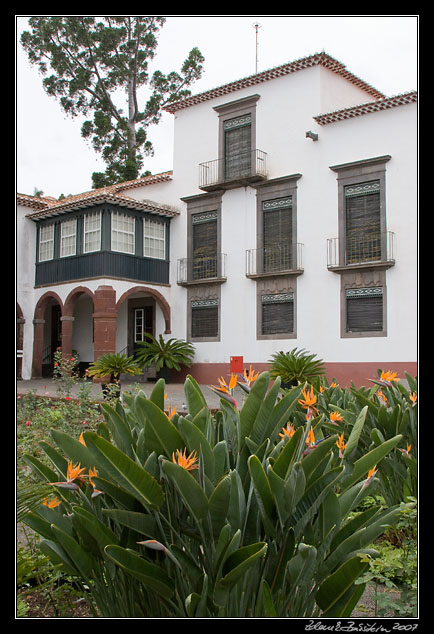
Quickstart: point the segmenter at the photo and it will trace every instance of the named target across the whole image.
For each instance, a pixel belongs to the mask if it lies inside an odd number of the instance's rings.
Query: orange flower
[[[60,499],[59,501],[57,497],[55,497],[50,501],[48,501],[48,498],[45,498],[43,502],[44,505],[51,509],[55,508],[62,503]]]
[[[338,422],[343,421],[343,416],[339,413],[334,411],[330,413],[330,421],[334,423]]]
[[[83,433],[82,431],[79,437],[79,442],[85,446],[86,446],[83,436],[84,431]]]
[[[186,453],[186,449],[182,452],[176,450],[177,455],[176,459],[174,453],[172,453],[172,459],[173,463],[177,464],[188,471],[198,468],[197,460],[196,451],[191,452],[187,458]]]
[[[406,450],[399,448],[397,449],[401,452],[410,458],[409,453],[411,449],[411,445],[409,444],[407,444],[407,448]]]
[[[92,477],[97,477],[98,475],[96,468],[95,466],[92,470],[90,467],[88,474],[88,479],[94,490],[91,496],[91,498],[93,498],[102,493],[103,492],[97,489],[95,484],[92,479]]]
[[[176,406],[175,406],[172,408],[168,407],[168,411],[167,416],[169,420],[171,420],[176,411]]]
[[[415,392],[410,392],[410,396],[409,396],[411,403],[412,401],[412,406],[415,406],[417,401],[417,393]]]
[[[279,433],[279,436],[283,438],[287,435],[290,439],[294,434],[295,430],[294,426],[290,423],[288,421],[287,425],[282,428],[282,432]]]
[[[345,449],[347,444],[345,443],[344,442],[344,432],[342,432],[342,433],[339,437],[338,441],[336,441],[336,444],[339,450],[339,457],[342,458],[344,449]]]
[[[397,372],[393,372],[393,374],[390,370],[386,372],[384,371],[381,372],[380,379],[384,381],[391,382],[396,382],[401,380],[397,377]]]
[[[310,428],[305,442],[307,445],[312,446],[315,444],[315,439],[314,432],[312,428]]]
[[[229,385],[227,385],[223,377],[218,378],[218,381],[220,385],[220,389],[226,393],[230,393],[237,384],[237,376],[232,373],[231,374],[231,379],[230,377]]]
[[[370,470],[369,470],[367,478],[365,481],[364,485],[363,485],[364,487],[368,485],[377,472],[376,465]]]
[[[317,402],[317,398],[314,392],[312,385],[309,393],[308,389],[302,390],[302,394],[305,400],[299,399],[298,401],[304,409],[307,409],[307,414],[306,418],[308,419],[312,417],[314,413],[317,415],[319,411],[313,406]]]
[[[80,463],[74,467],[71,460],[67,467],[67,478],[65,482],[64,481],[49,483],[51,485],[55,485],[63,488],[67,488],[73,490],[78,490],[79,486],[73,481],[76,480],[82,481],[86,476],[81,475],[85,470],[85,468],[80,468]]]
[[[254,372],[251,365],[250,365],[248,373],[246,369],[244,369],[243,376],[244,379],[246,383],[250,386],[256,380],[259,375],[259,372]]]
[[[388,403],[388,401],[386,397],[381,390],[378,390],[376,393],[377,397],[380,399],[382,399],[386,407],[387,407]]]

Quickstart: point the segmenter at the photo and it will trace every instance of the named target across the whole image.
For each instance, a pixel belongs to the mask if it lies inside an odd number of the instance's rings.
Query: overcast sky
[[[253,25],[259,22],[257,66],[259,72],[323,51],[346,65],[347,69],[388,96],[418,89],[418,16],[169,16],[159,35],[159,43],[152,67],[163,72],[178,71],[191,48],[197,46],[205,58],[203,77],[190,88],[193,94],[254,74],[256,65],[256,31]],[[20,34],[27,29],[27,16],[16,16],[16,188],[18,192],[32,195],[36,187],[51,196],[74,194],[90,190],[92,186],[91,175],[93,171],[104,171],[105,165],[79,133],[83,119],[66,117],[56,100],[47,96],[42,87],[42,77],[35,66],[31,66],[19,42]],[[144,168],[156,173],[172,170],[172,137],[173,115],[165,113],[161,122],[148,132],[155,149],[155,157],[147,159]]]

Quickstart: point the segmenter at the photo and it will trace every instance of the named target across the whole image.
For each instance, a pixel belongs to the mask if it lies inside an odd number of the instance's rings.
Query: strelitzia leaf
[[[159,508],[164,500],[164,493],[159,483],[149,473],[121,451],[93,432],[86,432],[84,436],[86,444],[94,455],[96,468],[99,470],[99,464],[104,472],[108,473],[113,480],[126,490],[147,507]]]
[[[345,562],[332,574],[322,583],[316,595],[316,601],[318,605],[322,610],[323,614],[330,613],[333,607],[337,602],[349,589],[354,583],[363,573],[367,568],[369,564],[365,562],[359,557],[354,557]],[[340,614],[334,614],[334,616],[343,616]]]
[[[177,464],[163,459],[161,462],[162,469],[170,478],[178,490],[184,502],[197,521],[205,518],[208,512],[208,500],[202,488],[192,475],[185,469]]]

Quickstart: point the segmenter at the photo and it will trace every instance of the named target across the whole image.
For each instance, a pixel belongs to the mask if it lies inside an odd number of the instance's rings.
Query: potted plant
[[[97,378],[103,378],[109,376],[109,383],[103,383],[102,386],[103,393],[105,398],[119,396],[120,392],[120,375],[125,374],[136,375],[141,374],[142,370],[135,362],[133,358],[121,353],[108,353],[101,356],[94,362],[90,364],[86,375]]]
[[[143,368],[151,366],[155,367],[157,374],[157,378],[164,378],[166,382],[170,382],[171,370],[174,369],[180,371],[182,366],[190,367],[195,353],[194,347],[191,343],[181,339],[172,338],[165,340],[161,334],[157,338],[146,332],[147,341],[137,342],[137,347],[135,356],[137,364]]]
[[[282,351],[273,354],[269,362],[271,366],[270,371],[270,376],[274,379],[280,375],[283,387],[291,387],[307,382],[311,383],[315,378],[325,375],[324,361],[317,358],[315,354],[310,354],[304,349],[299,350],[295,349],[286,352]]]

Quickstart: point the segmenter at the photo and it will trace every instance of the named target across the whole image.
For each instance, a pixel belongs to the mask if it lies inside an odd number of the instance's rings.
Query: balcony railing
[[[371,264],[380,264],[386,266],[391,266],[394,264],[393,253],[393,241],[394,235],[391,231],[380,233],[375,233],[358,238],[344,240],[340,238],[327,239],[327,265],[329,269],[357,266],[368,266]]]
[[[199,164],[199,188],[206,190],[211,190],[223,185],[254,182],[267,178],[266,153],[258,149],[247,152],[241,153],[229,159],[217,159]]]
[[[266,247],[255,249],[246,250],[246,277],[252,277],[264,276],[288,273],[295,273],[299,274],[303,272],[302,255],[303,244],[299,243],[284,245],[277,245],[270,247]]]
[[[205,283],[208,281],[224,281],[226,278],[226,254],[221,253],[214,256],[207,256],[191,258],[183,258],[178,260],[177,273],[177,283],[181,285],[186,284]]]

